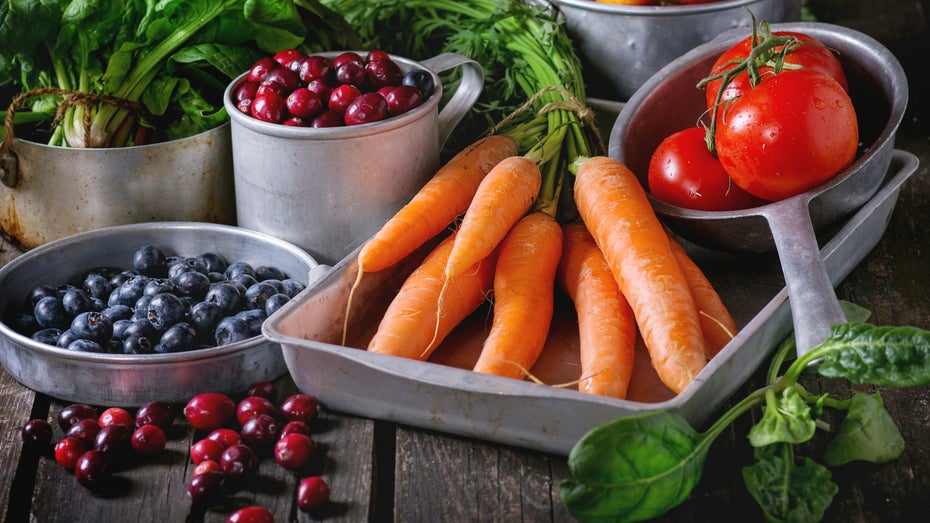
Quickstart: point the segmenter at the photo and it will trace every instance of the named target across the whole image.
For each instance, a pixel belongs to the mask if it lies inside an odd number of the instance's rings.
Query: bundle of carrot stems
[[[636,177],[619,161],[607,158],[591,112],[586,106],[580,61],[556,14],[543,6],[516,1],[477,0],[459,1],[332,0],[324,2],[345,17],[369,46],[414,57],[440,40],[443,51],[454,51],[476,59],[484,67],[495,101],[485,99],[474,113],[497,118],[478,138],[469,138],[412,200],[358,251],[357,276],[348,299],[346,322],[354,293],[364,274],[390,268],[434,238],[441,240],[409,276],[387,308],[367,350],[425,361],[457,326],[492,296],[493,317],[474,371],[519,379],[533,378],[531,370],[545,346],[553,315],[555,290],[560,287],[573,301],[578,317],[581,370],[575,384],[580,391],[624,399],[633,373],[634,347],[641,336],[659,378],[673,393],[681,392],[736,332],[734,322],[706,277],[660,223]],[[414,35],[414,43],[402,48],[387,35]]]

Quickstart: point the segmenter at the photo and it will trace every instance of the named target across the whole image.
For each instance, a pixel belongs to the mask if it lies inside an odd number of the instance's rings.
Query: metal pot
[[[436,92],[418,107],[402,115],[378,122],[344,127],[322,128],[293,127],[260,121],[240,112],[232,102],[232,94],[245,79],[245,74],[235,79],[226,90],[224,101],[232,123],[233,160],[238,225],[279,237],[302,247],[322,263],[333,265],[376,232],[438,169],[440,148],[457,124],[478,98],[484,83],[483,70],[478,63],[461,55],[445,53],[419,63],[404,58],[391,56],[405,72],[415,68],[426,69],[433,74]],[[462,67],[462,75],[456,91],[440,112],[439,105],[443,90],[437,72]],[[319,53],[334,58],[339,52]]]

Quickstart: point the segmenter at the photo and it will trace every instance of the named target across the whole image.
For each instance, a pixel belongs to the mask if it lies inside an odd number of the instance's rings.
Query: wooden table
[[[195,434],[179,419],[166,452],[153,460],[119,471],[107,489],[96,493],[82,487],[50,457],[22,449],[19,428],[32,417],[53,419],[65,404],[25,388],[0,369],[0,518],[10,521],[223,521],[233,508],[255,503],[274,511],[277,521],[572,521],[559,501],[558,482],[569,477],[566,458],[325,411],[316,438],[322,450],[313,470],[329,480],[333,499],[324,511],[310,515],[297,511],[295,499],[296,478],[266,457],[261,463],[257,481],[232,496],[224,506],[193,510],[185,492],[192,471],[188,451]],[[846,25],[874,36],[899,56],[907,71],[912,89],[909,109],[898,135],[897,147],[917,154],[922,162],[917,172],[905,186],[883,240],[839,286],[839,296],[871,308],[874,323],[930,327],[930,254],[925,244],[930,231],[930,129],[928,67],[917,51],[928,44],[927,1],[812,0],[809,7],[820,20]],[[879,389],[907,444],[904,456],[885,465],[851,464],[832,469],[839,489],[824,521],[921,521],[930,487],[930,386],[908,389]],[[712,448],[700,483],[686,503],[662,517],[661,521],[762,520],[760,511],[742,484],[740,469],[752,462],[752,451],[745,438],[752,420],[745,415]],[[854,390],[872,390],[822,379],[806,385],[843,395]],[[22,251],[0,240],[0,263],[8,262]],[[288,376],[276,382],[282,395],[297,390]],[[739,397],[763,384],[759,374],[740,390]]]

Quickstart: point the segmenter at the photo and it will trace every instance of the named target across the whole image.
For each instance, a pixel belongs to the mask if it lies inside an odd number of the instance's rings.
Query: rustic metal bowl
[[[588,0],[549,0],[563,15],[568,33],[573,39],[586,66],[584,71],[590,95],[613,100],[626,100],[647,80],[661,68],[689,50],[732,28],[750,28],[752,24],[750,12],[759,20],[775,23],[796,21],[800,19],[800,0],[724,0],[702,4],[667,6],[636,6],[605,3]]]
[[[903,68],[891,52],[874,39],[855,30],[830,24],[797,22],[771,25],[772,31],[794,31],[809,34],[836,51],[844,67],[859,125],[860,153],[853,164],[830,180],[799,195],[751,209],[714,212],[680,208],[653,199],[653,206],[670,227],[693,242],[718,249],[754,252],[777,250],[792,301],[799,350],[803,352],[826,338],[831,325],[844,322],[844,317],[820,257],[816,234],[855,212],[873,196],[887,173],[894,150],[894,137],[907,105],[908,87]],[[660,142],[674,132],[697,125],[702,117],[708,125],[704,93],[695,86],[708,72],[716,59],[728,48],[749,35],[746,30],[734,30],[694,49],[660,70],[632,96],[617,118],[609,140],[609,155],[627,164],[645,186],[650,157]]]
[[[243,390],[256,381],[274,379],[287,373],[279,345],[260,336],[224,346],[171,354],[133,355],[79,353],[37,342],[0,322],[0,362],[10,375],[25,386],[62,400],[109,406],[138,406],[150,401],[180,402],[204,391],[234,392]],[[308,253],[291,244],[264,234],[230,226],[195,222],[153,222],[115,226],[82,233],[50,242],[18,257],[0,269],[0,318],[19,308],[30,290],[40,284],[56,284],[75,280],[87,269],[100,266],[131,266],[133,253],[144,244],[156,245],[170,255],[195,256],[208,252],[217,252],[231,261],[245,261],[255,265],[273,265],[306,285],[314,268],[321,267]]]

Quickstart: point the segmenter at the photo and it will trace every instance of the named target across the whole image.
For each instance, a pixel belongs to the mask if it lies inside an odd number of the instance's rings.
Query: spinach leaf
[[[826,448],[824,456],[825,462],[832,467],[852,461],[859,460],[880,463],[891,461],[900,456],[904,449],[905,443],[897,427],[884,406],[879,393],[870,394],[858,393],[851,398],[848,412],[835,437]]]
[[[832,475],[828,469],[808,458],[804,459],[802,466],[797,467],[792,444],[777,444],[756,449],[755,454],[756,462],[742,471],[745,485],[763,511],[767,521],[774,522],[816,522],[821,520],[825,511],[838,491],[838,487],[832,480]]]
[[[817,426],[811,415],[811,409],[807,402],[799,393],[797,385],[786,388],[779,392],[772,389],[766,390],[766,401],[763,418],[750,429],[749,440],[754,447],[761,447],[777,443],[801,443],[809,440],[815,432]]]
[[[878,327],[865,323],[850,323],[833,327],[829,339],[805,354],[805,362],[823,358],[816,369],[822,376],[844,378],[854,383],[905,387],[930,384],[930,332],[912,327]]]
[[[703,438],[679,415],[662,410],[640,416],[622,418],[596,428],[585,435],[571,451],[568,460],[574,479],[561,482],[561,496],[563,503],[572,515],[584,521],[640,521],[652,518],[681,503],[689,494],[700,478],[707,451]]]

